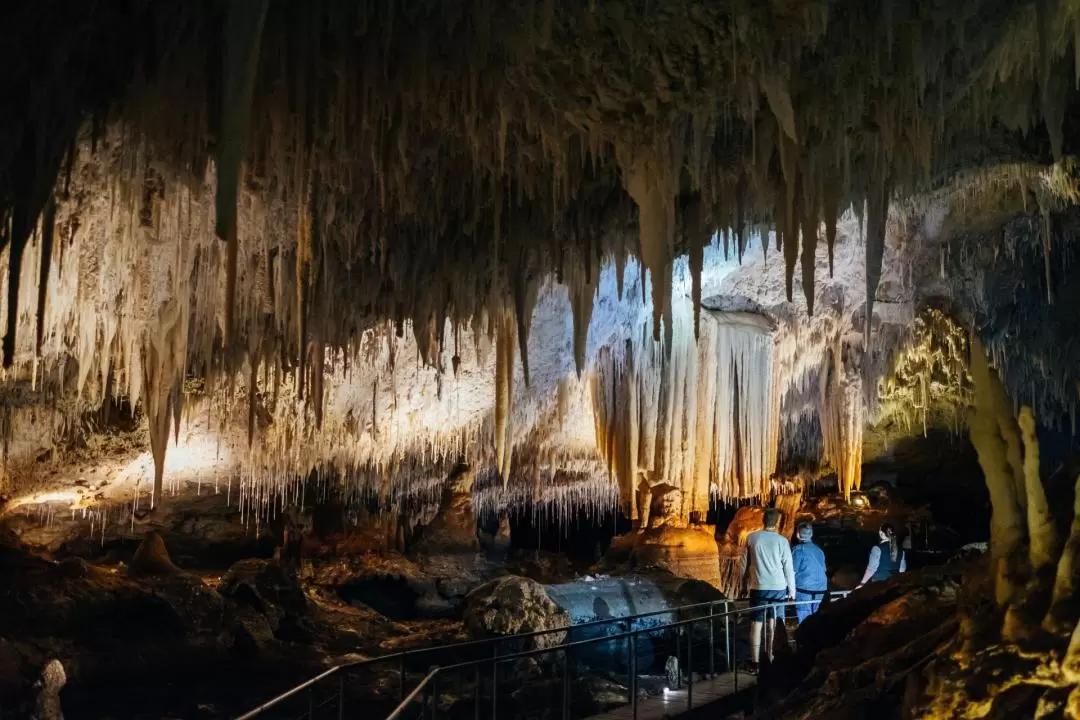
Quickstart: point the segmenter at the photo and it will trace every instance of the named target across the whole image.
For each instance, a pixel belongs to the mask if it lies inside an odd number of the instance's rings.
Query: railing
[[[627,681],[632,717],[637,719],[639,698],[638,646],[641,635],[674,632],[676,642],[675,657],[682,663],[684,637],[686,665],[679,667],[679,684],[686,678],[686,710],[694,707],[695,643],[695,624],[708,624],[708,645],[707,662],[697,664],[707,666],[708,677],[716,677],[716,622],[722,620],[724,628],[724,660],[728,671],[733,673],[733,692],[739,692],[739,670],[738,643],[733,640],[731,629],[732,621],[752,612],[762,613],[767,621],[786,616],[787,608],[813,604],[817,600],[780,602],[754,608],[726,609],[719,614],[713,612],[716,605],[729,605],[732,601],[719,601],[707,603],[709,614],[652,627],[633,629],[623,633],[569,642],[552,647],[535,649],[487,659],[465,661],[433,668],[386,719],[403,720],[407,717],[436,720],[440,710],[441,687],[445,688],[454,675],[470,674],[470,680],[451,686],[458,689],[472,682],[472,714],[475,719],[499,717],[499,665],[552,655],[557,659],[550,667],[561,674],[560,713],[563,720],[573,718],[571,671],[578,651],[589,646],[626,641]],[[485,697],[483,671],[487,665],[490,669],[490,697]],[[768,629],[773,623],[766,623],[762,640],[762,650],[771,647]],[[454,717],[462,717],[462,707],[452,708]],[[543,678],[530,678],[530,684],[542,682]],[[552,695],[546,695],[547,707],[551,707]],[[483,711],[490,706],[490,717]],[[830,594],[842,596],[848,592]],[[419,702],[419,715],[415,714]]]
[[[564,633],[568,634],[608,625],[631,624],[648,618],[703,609],[713,613],[716,607],[722,605],[726,611],[738,601],[717,600],[620,617],[592,621],[551,629],[515,635],[490,638],[425,648],[412,649],[334,666],[240,716],[235,720],[250,720],[254,718],[268,718],[275,709],[274,717],[285,717],[294,720],[314,720],[318,718],[344,718],[347,700],[346,685],[347,676],[378,665],[397,663],[399,702],[403,702],[412,695],[407,692],[408,666],[437,655],[445,655],[459,662],[462,655],[478,653],[482,656],[472,659],[477,663],[491,663],[503,657],[511,658],[524,643],[546,636]],[[513,651],[499,652],[508,645],[514,647]],[[610,640],[616,636],[605,636],[599,640]],[[436,664],[428,661],[427,669]]]

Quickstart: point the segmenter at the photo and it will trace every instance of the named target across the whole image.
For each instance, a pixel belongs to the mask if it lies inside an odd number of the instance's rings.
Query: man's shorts
[[[751,620],[755,622],[760,622],[765,620],[766,614],[765,606],[775,603],[787,601],[787,592],[783,590],[759,590],[755,589],[750,591],[749,603],[751,608],[755,608],[750,613]],[[777,609],[777,615],[782,616],[783,609]],[[770,618],[777,616],[772,613],[768,613]]]

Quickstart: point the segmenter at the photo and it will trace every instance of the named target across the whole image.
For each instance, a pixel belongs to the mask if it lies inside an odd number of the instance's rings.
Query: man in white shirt
[[[774,631],[774,614],[766,611],[765,606],[787,600],[794,600],[796,591],[791,550],[788,540],[778,532],[781,514],[778,508],[767,508],[764,513],[764,529],[748,535],[744,564],[746,569],[751,608],[757,608],[751,614],[751,633],[750,637],[751,669],[756,671],[760,657],[763,627],[766,623],[766,614],[771,615],[768,620],[767,642],[771,644]],[[767,649],[770,660],[772,650],[770,645]],[[777,615],[783,611],[777,608]]]

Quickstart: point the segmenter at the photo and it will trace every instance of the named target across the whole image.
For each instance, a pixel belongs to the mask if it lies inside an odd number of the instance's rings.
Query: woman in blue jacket
[[[796,607],[797,620],[800,624],[810,615],[817,611],[828,586],[824,551],[812,541],[813,529],[809,522],[800,522],[797,527],[797,537],[800,542],[792,548],[792,555],[796,586],[796,601],[801,602]]]

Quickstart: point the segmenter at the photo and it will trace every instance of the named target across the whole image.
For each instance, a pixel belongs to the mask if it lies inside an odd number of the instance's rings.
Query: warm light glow
[[[5,510],[9,512],[15,509],[29,505],[56,503],[74,503],[80,499],[79,493],[75,491],[45,491],[31,494],[13,499],[7,506]]]

